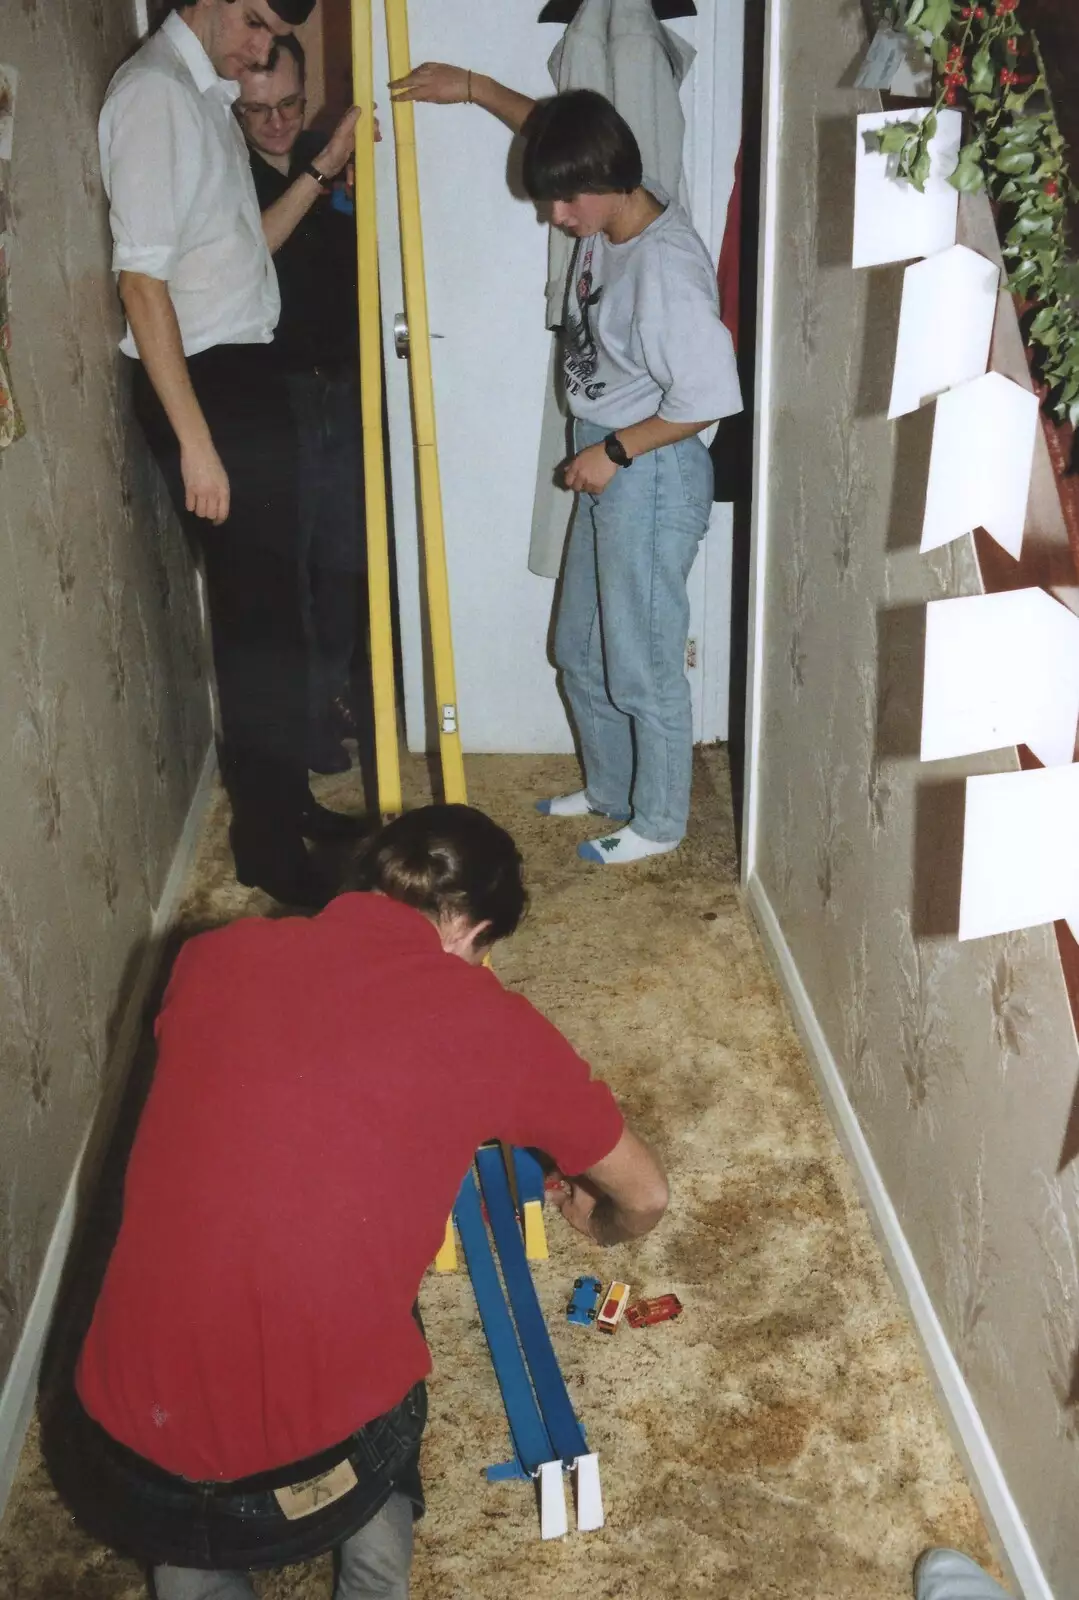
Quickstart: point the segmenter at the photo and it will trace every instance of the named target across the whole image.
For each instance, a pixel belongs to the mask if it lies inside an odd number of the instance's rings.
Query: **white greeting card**
[[[978,776],[967,780],[959,933],[959,940],[979,938],[1043,924],[1064,918],[1073,924],[1079,916],[1079,763],[1050,769]]]
[[[927,607],[921,749],[922,761],[951,758],[1023,743],[1048,767],[1072,762],[1079,714],[1079,619],[1042,589],[1028,589],[930,602]]]
[[[939,396],[937,401],[921,551],[930,551],[981,526],[1016,559],[1020,556],[1033,461],[1039,407],[1035,395],[1000,374],[991,373]]]
[[[957,167],[963,121],[958,111],[942,110],[938,115],[938,126],[929,148],[931,167],[924,193],[895,175],[895,157],[867,149],[865,135],[896,121],[916,121],[928,114],[928,109],[864,114],[857,117],[853,267],[860,268],[933,255],[955,244],[959,194],[946,180]]]
[[[913,411],[945,391],[986,374],[998,297],[999,267],[962,245],[956,245],[906,269],[889,415],[891,419]]]

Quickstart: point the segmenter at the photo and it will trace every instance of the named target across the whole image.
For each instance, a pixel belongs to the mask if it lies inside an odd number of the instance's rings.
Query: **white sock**
[[[585,842],[578,846],[578,854],[581,859],[594,863],[605,864],[619,864],[636,861],[670,852],[677,848],[681,841],[662,842],[645,839],[634,832],[630,826],[624,826],[610,835],[594,841]]]
[[[536,802],[536,810],[545,815],[564,817],[587,815],[607,815],[591,805],[585,790],[579,790],[572,793],[540,800]]]

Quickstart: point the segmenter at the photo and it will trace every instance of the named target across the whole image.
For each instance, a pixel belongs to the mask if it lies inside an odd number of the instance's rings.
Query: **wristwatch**
[[[620,467],[627,468],[632,465],[632,459],[627,453],[616,433],[612,432],[603,439],[604,449],[609,459]]]
[[[329,194],[332,190],[332,181],[312,163],[308,163],[303,169],[303,173],[313,178],[317,183],[322,194]]]

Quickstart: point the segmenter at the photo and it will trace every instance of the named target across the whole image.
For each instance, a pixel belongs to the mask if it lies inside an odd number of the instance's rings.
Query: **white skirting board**
[[[93,1125],[79,1149],[46,1253],[36,1291],[0,1399],[0,1517],[4,1511],[35,1402],[40,1361],[75,1224],[83,1164]],[[108,1082],[115,1087],[116,1106],[137,1046],[147,997],[156,977],[164,944],[163,936],[174,915],[186,873],[194,857],[216,771],[216,755],[213,745],[209,747],[161,896],[152,917],[145,952],[126,1004],[108,1067]]]
[[[750,869],[745,886],[748,904],[768,949],[844,1151],[854,1167],[888,1266],[913,1320],[959,1449],[986,1517],[1025,1600],[1054,1600],[1051,1590],[965,1380],[955,1360],[925,1284],[847,1092],[838,1067],[766,891],[756,872]]]

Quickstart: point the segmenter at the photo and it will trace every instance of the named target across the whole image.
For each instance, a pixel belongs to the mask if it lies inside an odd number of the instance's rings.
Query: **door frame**
[[[408,428],[393,423],[404,415],[400,379],[407,375],[394,369],[393,319],[403,305],[402,268],[398,233],[395,162],[392,137],[378,146],[378,211],[383,334],[391,424],[386,445],[392,480],[406,747],[415,753],[435,747],[430,713],[429,658],[423,609],[413,442]],[[697,53],[685,86],[687,165],[692,173],[689,201],[694,224],[716,261],[723,236],[737,153],[741,143],[744,17],[747,0],[698,0],[698,16],[675,30],[690,38]],[[733,548],[733,509],[729,503],[717,503],[690,578],[691,638],[696,643],[697,666],[687,671],[693,695],[694,742],[725,741],[729,735]],[[373,5],[375,64],[385,62],[385,25],[382,5]]]

